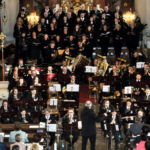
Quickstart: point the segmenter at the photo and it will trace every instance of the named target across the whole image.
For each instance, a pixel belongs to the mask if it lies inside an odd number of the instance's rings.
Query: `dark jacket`
[[[100,118],[96,116],[96,114],[93,110],[86,107],[82,110],[81,114],[82,126],[82,135],[85,136],[91,136],[96,134],[96,122],[101,120],[100,119]]]

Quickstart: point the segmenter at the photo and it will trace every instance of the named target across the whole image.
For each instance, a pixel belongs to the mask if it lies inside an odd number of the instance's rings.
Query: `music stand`
[[[78,131],[78,124],[77,122],[70,124],[67,124],[69,123],[64,124],[63,129],[65,130],[63,131],[70,132],[70,139],[71,143],[70,144],[72,145],[73,137],[73,131]],[[72,148],[71,146],[71,150],[72,150]]]
[[[67,87],[67,92],[79,92],[79,84],[68,84]]]

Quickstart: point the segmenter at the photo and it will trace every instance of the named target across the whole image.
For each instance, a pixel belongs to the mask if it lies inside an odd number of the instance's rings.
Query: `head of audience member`
[[[92,109],[92,102],[90,101],[86,101],[85,106],[86,108],[91,109]]]
[[[32,143],[30,149],[31,150],[40,150],[39,147],[40,146],[36,143]]]
[[[16,134],[15,138],[16,142],[21,142],[22,140],[21,134]]]
[[[12,150],[21,150],[19,147],[19,145],[13,145],[12,148]]]
[[[15,122],[14,129],[16,131],[17,131],[21,130],[21,126],[19,122]]]

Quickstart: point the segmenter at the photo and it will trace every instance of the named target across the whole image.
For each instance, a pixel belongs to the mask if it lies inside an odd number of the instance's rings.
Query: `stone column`
[[[147,30],[146,31],[150,32],[150,9],[149,8],[150,4],[150,0],[141,0],[143,1],[139,0],[135,0],[135,9],[137,13],[137,14],[141,19],[142,23],[146,23],[147,25]]]
[[[6,24],[3,23],[1,19],[1,25],[2,31],[7,37],[6,36],[6,41],[13,41],[14,38],[13,37],[14,26],[16,21],[16,18],[18,14],[19,10],[19,0],[4,0],[6,4],[6,15],[7,19],[8,19]],[[4,10],[2,7],[1,14],[1,18],[2,20],[4,14]]]

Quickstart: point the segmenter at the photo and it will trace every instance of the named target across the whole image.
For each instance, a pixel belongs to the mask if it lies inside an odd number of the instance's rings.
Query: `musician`
[[[62,60],[65,60],[66,58],[66,56],[72,57],[73,56],[71,51],[70,48],[71,47],[66,47],[65,50],[62,55]]]
[[[132,55],[137,48],[139,40],[139,32],[138,32],[135,24],[133,23],[131,23],[128,30],[126,34],[127,34],[126,37],[126,41],[127,47],[129,50],[130,56],[132,56]]]
[[[150,98],[150,88],[148,87],[147,87],[144,92],[142,98],[142,100],[146,100],[147,101],[148,100],[149,102]]]
[[[109,126],[113,126],[111,130],[108,130],[109,141],[108,142],[108,150],[112,150],[111,149],[112,136],[114,136],[115,142],[115,150],[119,150],[118,145],[119,147],[119,135],[120,131],[121,123],[119,116],[116,111],[115,108],[114,111],[113,109],[111,113],[107,118],[107,125]]]
[[[33,85],[35,77],[38,76],[36,71],[34,67],[31,71],[31,74],[29,74],[26,81],[27,81],[27,85],[29,86]]]
[[[20,113],[17,118],[18,121],[22,123],[31,123],[31,116],[30,118],[29,113],[28,115],[25,109],[22,109]]]
[[[53,115],[46,109],[45,109],[44,113],[40,119],[41,122],[45,122],[47,124],[56,124],[56,121]],[[49,146],[52,146],[55,140],[55,132],[49,132],[49,134],[51,137],[50,141]]]
[[[17,87],[20,87],[27,86],[26,82],[23,77],[20,77],[18,82],[17,83]]]
[[[63,136],[65,140],[69,143],[68,147],[72,147],[72,149],[74,148],[74,144],[77,140],[79,135],[79,133],[77,129],[74,129],[74,127],[70,128],[72,129],[67,130],[67,129],[63,131]],[[65,128],[66,125],[73,125],[71,126],[76,125],[77,127],[78,122],[78,118],[74,113],[74,109],[69,109],[67,114],[63,117],[62,122],[63,127]],[[70,138],[71,134],[72,136],[74,137]]]
[[[150,68],[148,63],[146,63],[145,62],[144,67],[142,71],[142,75],[145,80],[148,80],[150,77]]]
[[[100,112],[99,112],[103,119],[102,118],[101,126],[104,131],[104,124],[106,124],[107,118],[110,114],[112,112],[113,108],[110,104],[110,101],[109,100],[105,100],[101,106],[100,107]],[[104,132],[104,137],[106,134],[106,132]]]
[[[108,29],[107,25],[104,25],[102,31],[99,36],[100,38],[100,43],[102,50],[102,55],[105,55],[106,56],[108,49],[110,37],[110,31]]]
[[[140,108],[137,112],[137,117],[141,123],[144,123],[142,124],[146,123],[146,118],[143,110],[141,109]]]
[[[81,4],[81,8],[78,12],[78,16],[80,17],[82,13],[84,15],[87,20],[88,18],[88,13],[86,9],[85,11],[85,4]]]
[[[50,42],[48,34],[44,34],[44,37],[41,43],[42,48],[42,52],[43,60],[45,63],[48,63],[48,56],[49,44]]]
[[[45,5],[44,9],[41,11],[41,17],[44,17],[44,13],[47,12],[50,19],[51,16],[53,16],[53,13],[49,6],[50,5]]]
[[[85,106],[81,112],[82,128],[82,150],[86,150],[86,147],[88,139],[90,140],[91,148],[89,149],[94,150],[95,150],[96,136],[96,122],[100,121],[100,118],[96,116],[96,115],[93,109],[92,108],[92,102],[90,101],[86,101]]]
[[[121,48],[123,44],[123,32],[121,31],[121,27],[118,23],[118,25],[115,25],[115,28],[113,32],[113,43],[115,51],[116,57],[120,57]]]
[[[56,75],[53,71],[53,67],[52,66],[48,66],[47,69],[47,81],[52,81],[56,76]]]
[[[112,13],[109,9],[109,6],[107,5],[104,6],[104,11],[102,12],[106,15],[107,23],[109,24],[111,21],[112,17]]]
[[[14,101],[18,101],[22,99],[21,98],[25,97],[23,95],[23,93],[19,92],[17,88],[15,87],[14,87],[10,95],[9,96],[8,101],[10,106],[13,107],[14,107],[13,103],[14,105]]]
[[[58,52],[57,49],[55,45],[55,41],[52,40],[50,43],[48,54],[48,63],[51,63],[49,64],[54,63],[55,63],[57,59]]]
[[[30,86],[31,88],[35,86],[41,86],[41,84],[38,76],[36,76],[33,81],[33,84]]]
[[[11,112],[12,109],[11,108],[9,105],[7,100],[3,100],[2,105],[0,109],[0,113]]]

